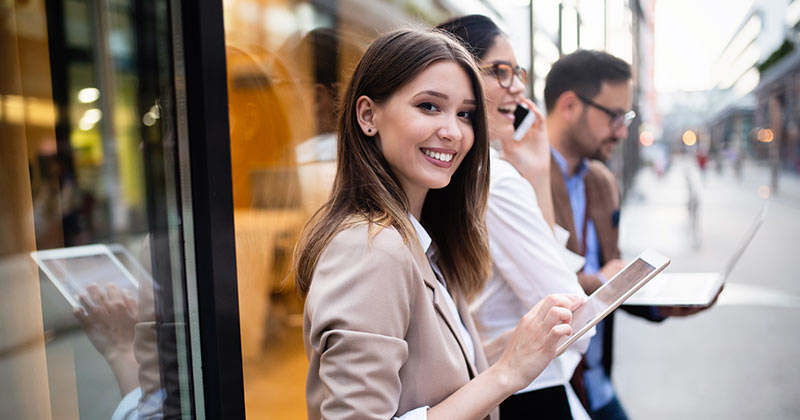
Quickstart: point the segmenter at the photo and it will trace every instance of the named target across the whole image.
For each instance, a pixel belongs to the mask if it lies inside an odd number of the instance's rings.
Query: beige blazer
[[[309,419],[391,419],[419,407],[436,405],[488,367],[480,345],[475,345],[475,364],[469,362],[465,347],[459,335],[456,322],[448,308],[429,263],[416,241],[406,245],[395,228],[382,229],[370,239],[367,224],[361,224],[345,230],[336,235],[320,257],[305,304],[304,319],[304,342],[309,364],[306,395]],[[478,337],[464,298],[450,285],[461,317],[473,340]],[[489,418],[498,419],[496,409]]]

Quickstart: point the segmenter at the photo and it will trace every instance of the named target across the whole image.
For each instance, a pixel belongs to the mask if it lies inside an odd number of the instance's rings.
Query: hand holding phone
[[[536,115],[523,103],[519,103],[514,112],[514,121],[513,125],[515,129],[513,136],[514,140],[518,141],[522,139],[527,131],[531,128],[536,119]]]

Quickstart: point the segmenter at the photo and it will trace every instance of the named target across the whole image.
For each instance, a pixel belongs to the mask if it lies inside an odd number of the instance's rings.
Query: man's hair
[[[365,222],[381,227],[393,227],[407,242],[417,238],[408,216],[409,203],[398,179],[386,160],[376,139],[366,135],[358,125],[356,103],[361,96],[367,96],[379,105],[386,103],[392,95],[434,63],[449,62],[458,65],[469,78],[475,102],[475,114],[472,124],[474,142],[446,187],[428,190],[422,210],[420,221],[437,245],[438,263],[448,281],[455,285],[468,297],[482,289],[491,269],[489,245],[485,227],[485,217],[489,183],[488,165],[489,161],[488,124],[481,76],[472,56],[458,41],[443,32],[406,29],[385,34],[371,44],[357,66],[343,96],[338,128],[337,169],[330,199],[313,217],[302,233],[296,248],[294,266],[297,291],[303,296],[308,292],[316,265],[325,249],[336,234],[356,223]]]
[[[547,76],[544,94],[545,103],[547,111],[551,111],[562,94],[567,91],[572,91],[586,98],[592,99],[599,93],[604,82],[616,83],[629,81],[632,76],[630,65],[621,59],[605,52],[593,50],[579,50],[561,58],[555,62]]]

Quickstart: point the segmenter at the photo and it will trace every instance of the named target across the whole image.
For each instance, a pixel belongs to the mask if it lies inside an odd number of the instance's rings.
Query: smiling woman
[[[298,245],[295,264],[297,288],[306,298],[304,313],[304,342],[309,364],[306,390],[308,419],[384,419],[398,417],[409,419],[467,419],[496,418],[495,406],[535,377],[553,357],[556,341],[568,333],[574,300],[564,295],[550,296],[535,306],[515,330],[503,355],[493,367],[488,367],[464,299],[482,288],[489,271],[489,251],[484,222],[488,187],[488,134],[481,76],[470,54],[454,40],[442,33],[401,30],[382,36],[369,47],[350,81],[342,108],[338,135],[337,172],[331,198],[307,225]]]
[[[361,96],[356,104],[360,127],[370,136],[375,136],[378,145],[409,200],[410,213],[419,219],[425,197],[429,189],[439,189],[447,186],[453,174],[474,143],[474,136],[472,123],[476,105],[470,84],[468,76],[457,64],[447,61],[439,61],[429,66],[424,72],[401,88],[384,104],[377,105],[368,96]]]

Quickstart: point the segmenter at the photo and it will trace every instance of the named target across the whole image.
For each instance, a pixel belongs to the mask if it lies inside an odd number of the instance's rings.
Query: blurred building
[[[726,157],[736,162],[745,156],[761,159],[771,159],[785,167],[798,170],[797,129],[798,115],[797,58],[798,31],[800,19],[800,0],[757,0],[745,16],[717,59],[712,70],[716,85],[710,93],[710,114],[706,124],[710,137],[706,147],[711,157],[720,161]]]
[[[781,168],[800,172],[800,1],[792,0],[783,12],[785,33],[783,41],[759,66],[761,78],[754,92],[756,99],[756,106],[754,120],[755,129],[751,133],[760,155],[767,155],[773,169],[773,188],[777,188],[777,170]]]

